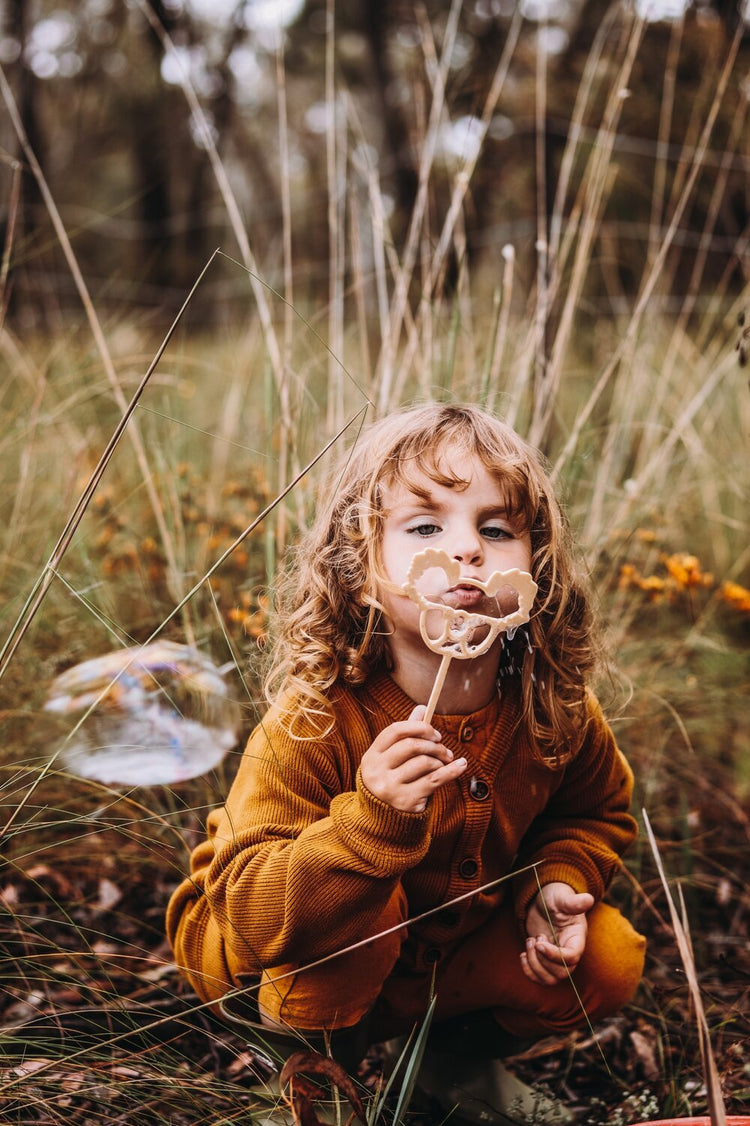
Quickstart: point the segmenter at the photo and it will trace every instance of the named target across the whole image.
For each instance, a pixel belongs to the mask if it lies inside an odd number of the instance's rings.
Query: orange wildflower
[[[247,616],[243,622],[243,627],[246,633],[250,636],[257,639],[265,634],[266,620],[265,614],[261,611],[257,611]]]
[[[713,584],[713,575],[702,571],[697,557],[687,553],[678,553],[669,556],[662,555],[661,560],[670,575],[679,586],[686,588],[700,586],[706,587]]]
[[[721,591],[721,595],[723,599],[738,610],[746,612],[750,612],[750,590],[737,583],[730,581],[726,581],[722,584]]]
[[[653,601],[659,601],[665,596],[667,584],[664,579],[657,576],[648,576],[640,579],[638,584],[639,588],[648,594],[649,598]]]
[[[626,589],[632,585],[638,585],[640,578],[640,574],[635,566],[629,563],[621,564],[620,574],[618,584],[618,589]]]

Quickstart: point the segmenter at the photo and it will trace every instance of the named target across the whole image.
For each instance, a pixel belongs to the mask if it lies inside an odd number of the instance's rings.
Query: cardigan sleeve
[[[292,738],[272,714],[251,736],[225,806],[209,814],[207,839],[196,848],[191,859],[191,876],[178,887],[169,904],[167,926],[178,959],[199,994],[214,999],[217,989],[201,988],[199,967],[220,979],[322,956],[377,932],[378,919],[404,872],[422,860],[429,845],[428,815],[397,811],[368,792],[354,766],[370,741],[364,730],[355,756],[338,733],[321,740]]]
[[[523,839],[518,858],[518,867],[538,863],[537,875],[528,871],[514,881],[514,897],[517,916],[522,929],[530,903],[542,885],[556,881],[566,882],[578,892],[589,892],[599,901],[620,864],[620,856],[636,836],[638,826],[629,811],[633,787],[632,771],[619,748],[595,698],[589,697],[589,720],[581,747],[570,763],[563,768],[562,779],[542,813],[536,817]]]

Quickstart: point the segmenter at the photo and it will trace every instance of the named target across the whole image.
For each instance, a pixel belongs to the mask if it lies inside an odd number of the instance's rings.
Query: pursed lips
[[[484,591],[472,583],[463,582],[456,585],[447,591],[443,599],[450,605],[460,608],[473,608],[485,601],[486,595]]]

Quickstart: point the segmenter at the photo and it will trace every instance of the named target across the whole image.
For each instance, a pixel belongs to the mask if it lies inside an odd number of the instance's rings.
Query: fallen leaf
[[[34,1073],[41,1068],[49,1066],[52,1061],[46,1058],[25,1060],[23,1063],[14,1068],[10,1069],[12,1074],[19,1078],[23,1078]]]
[[[286,1061],[279,1078],[280,1089],[293,1114],[295,1126],[324,1126],[312,1103],[322,1098],[324,1092],[309,1079],[310,1074],[322,1078],[334,1084],[350,1102],[361,1121],[365,1122],[364,1109],[353,1081],[343,1067],[333,1059],[314,1052],[301,1051],[292,1054]],[[289,1093],[284,1092],[288,1085]]]
[[[634,1028],[628,1035],[634,1050],[644,1078],[652,1081],[658,1079],[662,1072],[657,1057],[656,1044],[653,1038]]]
[[[98,899],[94,909],[98,912],[105,912],[110,910],[119,903],[122,898],[123,894],[122,890],[112,881],[105,877],[99,878],[98,889]]]

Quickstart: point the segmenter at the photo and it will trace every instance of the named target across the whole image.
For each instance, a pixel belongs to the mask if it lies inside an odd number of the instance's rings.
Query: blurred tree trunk
[[[24,247],[21,269],[17,265],[13,272],[9,309],[16,313],[22,306],[26,312],[37,309],[34,319],[38,320],[39,303],[33,295],[46,268],[28,253],[40,229],[46,225],[46,212],[36,180],[28,166],[19,140],[13,132],[9,150],[15,153],[23,168],[19,206],[14,235],[13,259],[19,260],[18,247]],[[19,59],[9,70],[9,77],[23,126],[30,145],[41,167],[45,171],[46,151],[38,115],[38,80],[25,61],[25,50],[30,29],[34,23],[29,0],[7,0],[5,7],[4,34],[19,44]],[[38,269],[34,270],[30,262],[35,262]]]
[[[389,13],[386,0],[365,0],[363,30],[368,42],[376,81],[377,96],[383,123],[383,142],[387,150],[395,191],[397,215],[408,223],[416,197],[418,177],[410,141],[408,122],[393,94],[397,77],[391,67],[388,46],[388,36],[394,17],[393,13]]]
[[[144,45],[141,55],[142,65],[136,82],[131,84],[130,113],[131,149],[142,234],[141,239],[144,258],[144,279],[157,286],[173,285],[172,236],[169,150],[172,136],[169,118],[169,103],[161,77],[162,46],[156,33],[145,22],[139,20],[139,29]],[[156,17],[167,32],[172,32],[176,22],[161,0],[151,0],[151,6]]]

